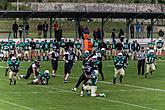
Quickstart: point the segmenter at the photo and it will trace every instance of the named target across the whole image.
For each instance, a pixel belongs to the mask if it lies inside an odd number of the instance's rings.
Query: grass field
[[[37,85],[28,85],[27,83],[32,81],[30,80],[18,80],[16,85],[8,85],[9,83],[8,78],[4,76],[5,71],[6,63],[0,63],[0,69],[1,73],[0,80],[0,110],[165,110],[165,86],[164,61],[158,61],[158,68],[152,77],[145,78],[137,75],[136,65],[136,61],[130,61],[127,69],[126,70],[126,75],[124,78],[124,85],[118,84],[115,85],[111,84],[113,77],[113,68],[112,61],[105,61],[103,64],[103,71],[105,75],[105,81],[98,81],[98,92],[100,93],[104,92],[107,96],[107,98],[91,97],[85,96],[80,98],[80,86],[77,92],[72,92],[71,89],[77,81],[77,79],[81,73],[81,62],[77,62],[73,67],[72,73],[70,78],[69,83],[65,84],[63,82],[63,63],[59,61],[58,73],[57,71],[58,77],[50,79],[49,85],[45,86]],[[25,69],[20,70],[19,74],[25,74],[26,72],[25,68],[27,68],[31,64],[28,62],[22,62],[20,67]],[[41,65],[42,71],[46,69],[51,70],[50,62],[42,62]]]

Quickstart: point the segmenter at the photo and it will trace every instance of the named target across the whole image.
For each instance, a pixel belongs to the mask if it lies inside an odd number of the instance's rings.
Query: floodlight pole
[[[17,8],[17,11],[19,11],[19,0],[17,0],[16,4]],[[17,22],[19,19],[20,18],[16,18]]]
[[[78,36],[78,32],[80,24],[79,18],[76,18],[76,22],[75,33],[75,38],[79,37]]]
[[[52,27],[53,19],[54,18],[50,17],[50,28],[49,26],[50,34],[50,38],[52,38]]]
[[[153,29],[154,23],[154,19],[151,19],[151,41],[153,38]]]
[[[25,27],[26,29],[27,18],[25,18],[27,17],[23,18],[23,41],[25,41],[26,37],[27,37]]]

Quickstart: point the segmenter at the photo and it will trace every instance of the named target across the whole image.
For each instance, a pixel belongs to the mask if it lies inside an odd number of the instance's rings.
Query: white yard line
[[[7,101],[3,100],[0,99],[0,102],[12,105],[22,108],[26,109],[27,110],[34,110],[34,109],[29,107],[18,104]]]
[[[158,110],[153,108],[152,108],[139,105],[125,102],[115,100],[103,98],[97,97],[97,99],[104,100],[111,102],[122,104],[131,106],[145,109],[152,110]],[[165,92],[165,90],[159,89],[157,89],[145,87],[132,85],[124,84],[124,86],[126,86],[131,87],[144,89],[156,91]],[[70,93],[78,94],[79,93],[74,93],[74,92],[58,88],[45,86],[37,86],[39,87],[51,89],[55,89],[59,91]],[[17,104],[9,102],[4,100],[0,100],[1,102],[6,103],[20,107],[30,110],[33,110],[33,108],[31,108]],[[112,83],[104,81],[97,81],[100,83],[108,84],[112,84]],[[71,77],[69,78],[78,79],[77,77],[76,77]],[[5,68],[5,66],[0,66],[0,68]],[[64,76],[62,75],[56,75],[62,77]]]
[[[149,110],[158,110],[153,108],[152,108],[139,105],[125,102],[114,100],[106,98],[96,97],[98,99],[107,101],[116,103],[121,104],[122,104],[134,107],[141,108]],[[59,88],[51,87],[43,86],[39,86],[41,87],[49,89],[53,89],[58,90],[63,92],[75,94],[80,94],[78,93],[66,90]]]

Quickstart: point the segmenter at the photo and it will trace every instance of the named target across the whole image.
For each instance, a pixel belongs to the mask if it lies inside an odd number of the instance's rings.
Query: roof
[[[161,12],[157,13],[149,12],[95,12],[75,11],[74,12],[68,11],[63,12],[59,11],[0,11],[0,18],[52,18],[50,17],[55,18],[118,18],[122,19],[127,18],[131,18],[148,19],[155,19],[153,18],[165,19],[165,13]]]

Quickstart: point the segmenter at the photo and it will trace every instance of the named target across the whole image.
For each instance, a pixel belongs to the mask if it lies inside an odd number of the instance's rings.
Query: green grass
[[[105,75],[105,81],[98,81],[98,93],[103,93],[104,92],[107,96],[107,98],[98,98],[85,96],[80,98],[80,91],[81,85],[76,93],[71,91],[71,88],[76,84],[77,80],[81,73],[81,62],[77,62],[73,67],[69,83],[65,84],[63,82],[63,63],[59,61],[58,73],[57,71],[58,77],[50,79],[49,85],[45,86],[37,85],[27,85],[28,82],[31,82],[31,79],[27,80],[18,80],[16,85],[8,85],[9,83],[8,78],[4,76],[5,69],[6,63],[0,63],[0,69],[1,73],[0,80],[0,110],[59,110],[116,110],[165,110],[164,100],[165,102],[165,89],[164,82],[165,78],[164,69],[164,61],[158,61],[158,68],[152,77],[146,79],[141,76],[137,76],[136,61],[130,61],[127,69],[126,70],[126,75],[124,78],[124,85],[118,84],[115,85],[111,84],[113,77],[113,66],[111,61],[104,61],[103,66],[103,71]],[[46,69],[51,71],[51,67],[50,62],[42,62],[41,67],[42,71]],[[28,62],[21,62],[21,68],[26,68],[31,64]],[[19,74],[25,74],[27,70],[21,69]],[[99,78],[100,80],[100,75]]]

